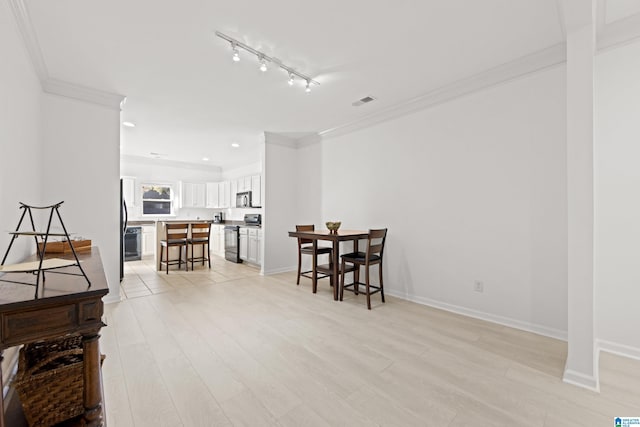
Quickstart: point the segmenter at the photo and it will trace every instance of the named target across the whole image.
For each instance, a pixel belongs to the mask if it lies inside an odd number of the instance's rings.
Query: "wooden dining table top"
[[[305,238],[321,240],[332,240],[339,241],[346,240],[363,239],[368,237],[369,232],[364,230],[337,230],[337,232],[333,232],[329,230],[315,230],[311,231],[289,231],[289,237]]]

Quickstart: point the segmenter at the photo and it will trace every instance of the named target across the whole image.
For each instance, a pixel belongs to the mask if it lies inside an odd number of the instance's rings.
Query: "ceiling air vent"
[[[375,98],[371,96],[367,96],[363,98],[351,104],[356,107],[364,104],[369,103],[375,100]]]

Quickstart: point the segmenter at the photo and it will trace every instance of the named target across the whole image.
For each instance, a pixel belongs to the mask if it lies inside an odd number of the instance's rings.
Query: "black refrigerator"
[[[120,281],[122,281],[124,276],[124,261],[125,251],[124,247],[125,241],[124,237],[126,232],[128,219],[128,215],[126,203],[124,199],[123,188],[123,181],[124,180],[120,179]]]

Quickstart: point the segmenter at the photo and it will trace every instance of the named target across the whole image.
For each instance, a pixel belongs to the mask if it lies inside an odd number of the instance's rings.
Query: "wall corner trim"
[[[62,96],[101,105],[107,107],[120,111],[121,107],[121,103],[126,96],[123,95],[107,92],[71,83],[49,78],[42,82],[42,86],[45,93]]]

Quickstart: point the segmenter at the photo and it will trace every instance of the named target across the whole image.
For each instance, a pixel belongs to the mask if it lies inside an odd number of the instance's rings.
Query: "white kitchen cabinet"
[[[207,182],[206,185],[206,208],[220,208],[220,197],[219,184],[221,183],[215,182]]]
[[[243,261],[248,261],[248,228],[244,227],[239,227],[239,256]]]
[[[230,188],[229,197],[229,201],[230,205],[229,207],[235,208],[236,206],[236,195],[238,191],[237,182],[237,180],[232,180],[234,181],[230,181],[230,185],[229,190]]]
[[[215,254],[222,256],[224,256],[224,225],[217,225],[213,224],[211,230],[211,251]]]
[[[135,207],[137,201],[135,196],[136,194],[135,187],[136,183],[136,179],[133,177],[122,177],[122,182],[123,198],[126,203],[128,208]]]
[[[203,183],[195,183],[181,182],[181,208],[203,208],[207,205],[205,203],[206,195],[206,185]]]
[[[238,178],[236,181],[236,192],[238,193],[247,191],[246,190],[245,185],[245,181],[243,177],[242,178]]]
[[[154,254],[156,243],[156,229],[154,225],[143,225],[142,228],[142,255],[145,256]]]
[[[248,238],[247,261],[254,264],[260,265],[262,260],[261,259],[261,249],[262,229],[250,228],[248,231]]]
[[[262,206],[261,193],[261,175],[254,175],[250,177],[251,181],[252,201],[252,206]]]
[[[223,208],[230,208],[231,206],[230,182],[228,181],[218,182],[219,205],[218,207]],[[234,199],[235,201],[235,194]]]

